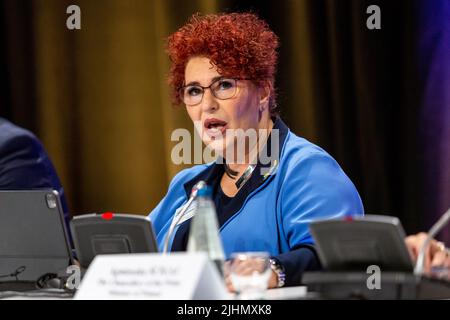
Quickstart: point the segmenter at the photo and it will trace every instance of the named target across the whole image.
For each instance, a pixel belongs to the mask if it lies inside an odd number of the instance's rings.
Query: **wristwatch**
[[[284,286],[286,277],[284,267],[280,264],[278,260],[274,259],[270,259],[270,266],[272,270],[273,271],[274,271],[277,276],[278,281],[277,286],[279,288]]]

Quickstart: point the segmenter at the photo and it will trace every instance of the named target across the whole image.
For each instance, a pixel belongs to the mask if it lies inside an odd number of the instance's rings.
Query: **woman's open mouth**
[[[224,135],[227,128],[227,122],[216,118],[209,118],[204,121],[204,127],[205,131],[211,138],[215,138],[219,136],[223,136]]]

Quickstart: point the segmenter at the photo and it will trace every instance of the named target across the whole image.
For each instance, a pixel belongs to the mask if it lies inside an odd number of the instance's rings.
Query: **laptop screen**
[[[35,281],[44,274],[64,272],[73,261],[62,209],[58,193],[53,190],[29,190],[11,191],[0,191],[0,282],[9,281]]]

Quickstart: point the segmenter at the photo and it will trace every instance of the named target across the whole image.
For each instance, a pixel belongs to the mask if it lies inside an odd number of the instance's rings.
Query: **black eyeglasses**
[[[198,85],[190,85],[184,86],[180,88],[180,96],[183,102],[188,106],[193,106],[201,103],[204,93],[206,89],[210,89],[214,97],[221,100],[224,100],[232,98],[236,95],[237,91],[237,80],[249,80],[251,79],[235,78],[219,78],[211,83],[209,86],[205,87]]]

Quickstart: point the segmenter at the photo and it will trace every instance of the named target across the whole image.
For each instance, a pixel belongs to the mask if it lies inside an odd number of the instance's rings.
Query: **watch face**
[[[284,271],[284,269],[280,263],[276,260],[274,259],[270,259],[270,262],[273,268],[279,269],[280,271]]]

